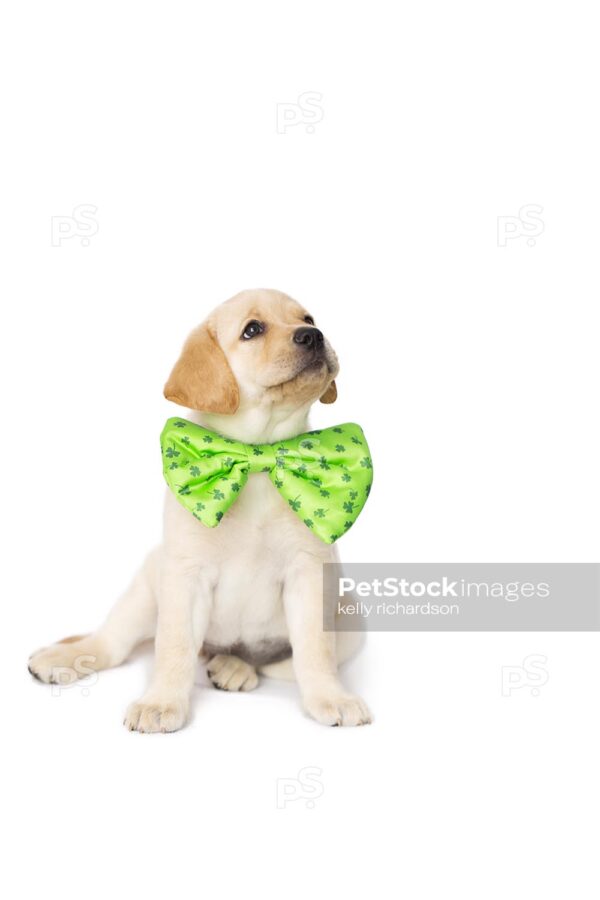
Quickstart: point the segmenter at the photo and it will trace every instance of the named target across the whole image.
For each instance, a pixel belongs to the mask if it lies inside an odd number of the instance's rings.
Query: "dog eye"
[[[241,339],[248,340],[264,332],[264,325],[260,322],[256,320],[251,320],[245,327],[244,331],[242,332]]]
[[[308,315],[304,317],[304,322],[305,322],[313,327],[315,323],[313,317],[309,315]]]

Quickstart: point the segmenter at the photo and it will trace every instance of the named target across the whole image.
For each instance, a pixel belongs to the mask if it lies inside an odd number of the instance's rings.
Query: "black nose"
[[[300,327],[295,332],[293,338],[294,342],[303,346],[307,349],[318,349],[322,347],[324,339],[322,332],[318,329],[314,327]]]

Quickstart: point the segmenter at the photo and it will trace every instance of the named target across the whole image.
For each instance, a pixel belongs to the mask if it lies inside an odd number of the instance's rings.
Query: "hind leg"
[[[213,686],[221,690],[234,691],[250,691],[258,686],[258,678],[255,668],[238,657],[231,655],[220,654],[212,657],[207,667],[207,674]]]
[[[148,557],[127,591],[117,602],[100,628],[89,635],[70,637],[37,651],[29,658],[28,667],[31,674],[37,679],[46,683],[58,683],[65,685],[93,672],[120,665],[130,654],[136,645],[154,636],[157,616],[156,591],[161,550],[157,548]]]

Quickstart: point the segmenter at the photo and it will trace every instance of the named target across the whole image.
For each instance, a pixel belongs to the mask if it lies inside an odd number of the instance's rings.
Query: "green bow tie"
[[[164,475],[169,486],[179,501],[208,528],[217,526],[244,486],[250,473],[267,473],[274,485],[292,509],[312,532],[326,543],[333,543],[351,527],[362,509],[370,491],[373,476],[370,452],[362,430],[357,424],[349,423],[336,427],[313,431],[273,444],[247,444],[228,438],[184,419],[169,418],[160,436]]]

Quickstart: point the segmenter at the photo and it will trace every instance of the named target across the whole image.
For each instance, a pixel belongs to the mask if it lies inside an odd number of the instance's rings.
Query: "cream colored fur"
[[[131,585],[95,633],[42,648],[29,659],[30,672],[43,682],[78,677],[87,670],[119,666],[140,642],[155,637],[155,669],[145,694],[128,708],[124,722],[129,729],[144,732],[175,731],[187,721],[198,656],[205,644],[226,649],[240,642],[251,647],[266,642],[290,641],[294,658],[264,665],[258,670],[264,675],[297,680],[305,710],[322,724],[358,725],[371,721],[364,701],[348,693],[340,683],[336,667],[357,648],[357,635],[326,633],[322,627],[322,563],[336,561],[336,548],[320,542],[282,500],[266,474],[253,474],[217,529],[203,527],[167,490],[164,514],[164,541],[150,554]],[[327,340],[322,361],[306,366],[305,349],[292,339],[309,314],[302,306],[277,291],[246,291],[221,306],[190,336],[166,386],[165,396],[194,407],[188,418],[241,441],[270,443],[307,431],[309,408],[316,399],[333,403],[338,362]],[[225,652],[208,659],[208,674],[215,686],[230,690],[250,690],[259,684],[255,667]],[[265,332],[247,341],[240,337],[250,319],[264,323]]]

